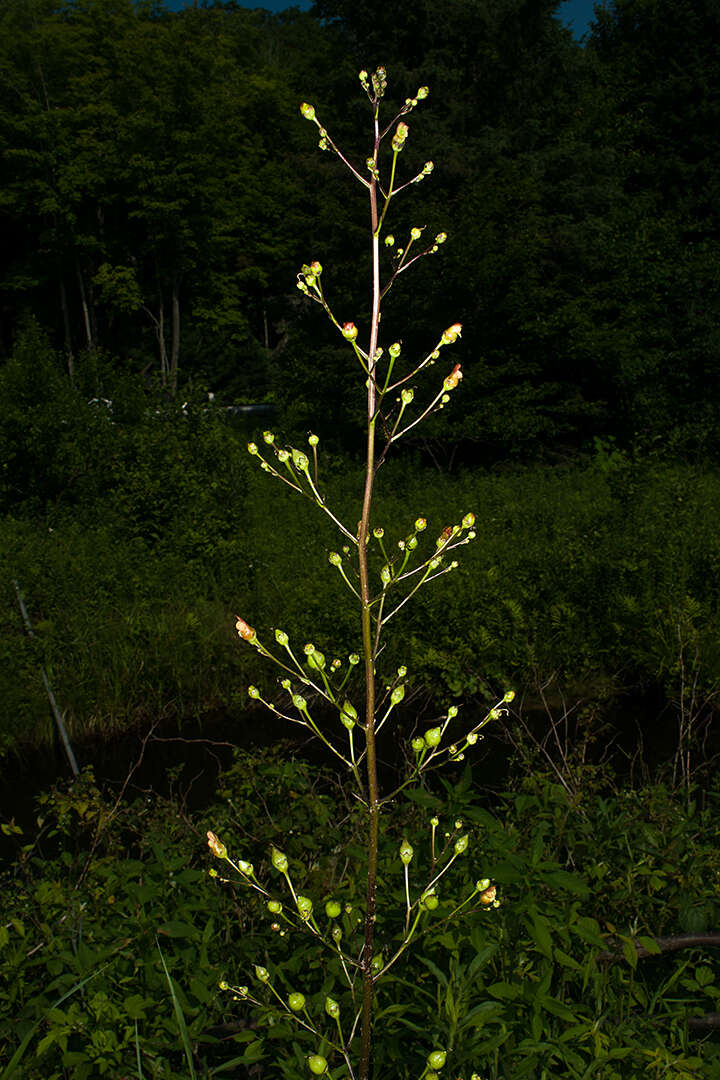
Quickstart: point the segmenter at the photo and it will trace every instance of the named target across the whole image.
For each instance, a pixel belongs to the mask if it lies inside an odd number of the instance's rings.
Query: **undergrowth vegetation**
[[[341,584],[330,575],[322,592],[311,581],[307,536],[331,549],[333,532],[305,506],[276,491],[271,501],[247,459],[245,437],[216,416],[186,417],[169,412],[126,425],[108,423],[113,452],[85,462],[103,493],[88,505],[18,505],[0,523],[0,588],[7,601],[0,611],[0,742],[6,750],[20,741],[42,746],[52,735],[39,667],[44,664],[74,738],[122,730],[161,716],[183,719],[223,706],[240,717],[239,687],[248,681],[250,664],[232,634],[233,613],[245,609],[267,624],[281,606],[288,633],[309,627],[351,643],[352,626],[343,622]],[[470,547],[458,571],[458,589],[440,583],[397,617],[401,632],[388,644],[410,663],[415,686],[445,705],[460,697],[485,705],[505,685],[513,684],[534,699],[549,681],[570,700],[591,699],[601,708],[619,694],[652,692],[658,705],[702,724],[712,712],[720,680],[720,545],[714,525],[720,515],[720,480],[715,470],[597,453],[582,466],[442,474],[413,459],[386,463],[376,519],[401,519],[419,505],[429,520],[477,506],[481,542]],[[328,494],[349,520],[358,514],[345,493],[353,488],[346,461],[328,454]],[[33,641],[25,638],[12,581],[20,585],[37,634]]]
[[[473,770],[456,766],[400,803],[392,828],[382,834],[379,867],[383,887],[401,903],[403,884],[396,851],[405,829],[430,837],[429,819],[444,805],[438,832],[453,835],[459,819],[503,900],[500,909],[448,922],[450,900],[441,900],[415,949],[394,966],[379,1000],[378,1077],[407,1077],[409,1046],[416,1054],[442,1039],[460,1076],[482,1065],[483,1080],[634,1080],[639,1076],[713,1080],[720,1076],[720,1041],[697,1020],[718,1009],[720,977],[712,948],[697,941],[669,952],[667,939],[714,930],[720,922],[720,789],[675,796],[663,785],[619,791],[607,770],[584,769],[580,794],[571,795],[554,774],[522,775],[502,796],[480,796],[484,779],[482,761]],[[288,1066],[302,1076],[312,1038],[262,1012],[251,1020],[217,989],[218,981],[242,982],[247,969],[262,956],[282,988],[303,992],[312,1011],[332,992],[335,973],[319,946],[290,951],[273,926],[274,916],[251,901],[246,888],[222,886],[212,878],[204,831],[211,824],[231,835],[260,875],[269,871],[269,851],[281,840],[302,884],[313,895],[330,897],[339,890],[347,904],[341,921],[349,933],[364,891],[359,814],[332,771],[306,761],[285,744],[264,751],[240,752],[221,781],[215,804],[191,814],[182,799],[142,794],[119,800],[84,773],[71,789],[57,788],[40,798],[36,823],[23,834],[4,828],[16,851],[2,875],[3,919],[0,928],[0,1077],[44,1080],[240,1076],[275,1077],[278,1038],[285,1042]],[[387,952],[394,947],[393,930],[380,923],[377,940]]]

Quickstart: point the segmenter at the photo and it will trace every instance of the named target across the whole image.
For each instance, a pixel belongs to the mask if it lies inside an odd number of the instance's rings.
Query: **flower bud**
[[[401,844],[400,849],[400,859],[404,866],[408,866],[412,860],[414,853],[414,849],[407,839],[404,839]]]
[[[328,996],[327,995],[325,1002],[325,1011],[331,1018],[335,1019],[339,1018],[340,1010],[339,1004],[335,1000]]]
[[[208,845],[213,855],[220,859],[227,859],[227,848],[212,831],[208,831],[207,834]]]
[[[311,447],[317,447],[319,441],[319,437],[313,433],[308,436],[308,442]]]
[[[438,907],[439,901],[438,897],[435,895],[434,890],[430,890],[422,895],[420,899],[420,904],[421,908],[430,911],[434,910]]]
[[[311,272],[316,276],[320,276],[323,271],[323,266],[316,260],[311,263],[310,268]]]
[[[269,431],[265,431],[263,434],[263,440],[269,445],[273,445],[275,437],[273,433]]]
[[[394,235],[389,234],[385,236],[384,242],[387,247],[391,247],[394,245],[395,241]]]
[[[293,463],[298,470],[303,472],[307,472],[309,464],[308,458],[306,454],[294,448],[292,452]]]
[[[288,998],[288,1004],[291,1010],[295,1012],[299,1012],[302,1011],[305,1005],[305,996],[300,992],[292,992]]]
[[[377,527],[373,529],[373,536],[378,540],[383,538],[384,534],[384,529],[381,527]]]
[[[447,239],[447,235],[444,231],[440,233],[435,236],[435,244],[440,245],[444,243]]]
[[[423,100],[428,97],[429,92],[429,88],[426,86],[421,86],[417,91],[415,95],[418,100]]]
[[[425,518],[421,517],[415,521],[415,529],[419,532],[424,530],[427,526],[427,522]]]
[[[325,905],[325,911],[328,918],[336,918],[340,916],[342,909],[341,904],[335,900],[328,900]]]
[[[449,707],[447,715],[448,720],[453,719],[458,715],[458,707],[454,705]]]
[[[320,1076],[327,1072],[328,1066],[327,1060],[320,1054],[309,1055],[307,1060],[310,1071],[315,1075]]]
[[[400,343],[396,342],[389,346],[389,353],[392,358],[395,359],[400,355],[401,351],[401,347]]]
[[[335,925],[331,931],[331,935],[336,945],[338,945],[341,941],[343,936],[341,926]]]
[[[459,837],[454,846],[455,853],[459,855],[465,852],[468,846],[469,840],[469,836],[466,834],[460,837]]]
[[[439,727],[434,727],[426,731],[424,735],[424,740],[427,746],[432,747],[436,747],[440,743],[442,736],[442,729]]]
[[[281,680],[281,685],[286,691],[290,692],[292,685],[290,679],[284,678],[286,679]]]
[[[470,746],[474,746],[477,742],[479,737],[476,732],[470,732],[466,737],[467,744]]]
[[[301,113],[304,118],[311,121],[315,119],[315,111],[314,107],[310,104],[303,102],[300,106]]]
[[[348,658],[350,665],[355,666],[360,663],[360,658],[358,654],[354,653],[350,654]]]
[[[488,884],[488,886],[480,892],[479,899],[484,906],[489,906],[493,904],[496,899],[496,886]],[[485,884],[483,882],[477,884]]]
[[[240,617],[237,617],[236,624],[236,628],[238,635],[244,640],[251,641],[256,637],[255,630]]]
[[[414,752],[419,753],[425,748],[425,740],[421,737],[417,737],[412,739],[411,745]]]
[[[358,716],[356,709],[347,699],[342,705],[341,714],[341,721],[350,731],[354,726]]]
[[[248,687],[248,696],[253,699],[258,699],[260,696],[260,692],[257,687],[252,685]]]
[[[320,671],[324,670],[326,663],[324,655],[319,650],[315,649],[307,658],[307,663],[308,667],[314,670]]]
[[[305,896],[297,895],[297,906],[299,914],[304,920],[308,920],[312,914],[313,906],[311,899]]]
[[[342,565],[342,559],[339,553],[335,552],[330,552],[328,556],[329,562],[334,566],[338,567]]]
[[[405,684],[401,684],[393,689],[391,696],[391,702],[393,706],[400,704],[404,698],[405,694]]]
[[[474,513],[470,512],[463,517],[462,522],[462,527],[465,529],[470,529],[474,526],[476,518]]]
[[[280,629],[275,629],[275,636],[276,640],[280,645],[284,647],[288,645],[289,639],[287,633]]]
[[[271,861],[274,868],[283,874],[287,872],[288,866],[288,860],[285,854],[273,846],[271,853]]]
[[[515,697],[515,690],[509,690],[504,694],[503,700],[505,703],[509,703],[513,701]]]
[[[417,227],[412,227],[410,235],[411,235],[411,239],[415,241],[420,239],[422,234],[422,230]]]
[[[292,694],[292,702],[295,707],[300,711],[305,711],[307,704],[306,699],[302,695],[298,694]]]
[[[224,991],[229,989],[230,988],[228,983],[224,979],[219,981],[218,986],[220,990]]]
[[[441,338],[441,342],[445,345],[454,343],[461,335],[462,329],[462,324],[456,323],[444,331]]]
[[[244,860],[238,860],[237,864],[240,871],[245,875],[249,877],[252,877],[254,873],[254,867],[252,863]]]
[[[426,176],[431,174],[434,169],[434,162],[431,160],[425,163],[422,171],[422,175]]]
[[[267,969],[259,965],[255,965],[255,974],[259,981],[266,983],[270,980],[270,975]]]
[[[354,323],[350,322],[347,322],[343,324],[341,331],[344,338],[349,341],[354,341],[358,335],[358,330]]]
[[[401,391],[401,400],[404,406],[411,404],[414,398],[414,390],[411,388],[406,388]]]
[[[429,1053],[427,1060],[428,1067],[432,1069],[441,1069],[445,1065],[447,1053],[443,1050],[437,1050]]]
[[[247,447],[248,451],[251,455],[258,455],[258,447],[254,442],[250,442]]]
[[[438,827],[439,825],[439,819],[437,816],[433,816],[430,820],[430,824],[434,829]]]
[[[463,377],[460,364],[456,364],[451,374],[444,380],[443,386],[444,390],[449,391],[455,389]]]
[[[282,911],[282,903],[276,900],[270,900],[267,904],[268,911],[272,914],[280,914]]]

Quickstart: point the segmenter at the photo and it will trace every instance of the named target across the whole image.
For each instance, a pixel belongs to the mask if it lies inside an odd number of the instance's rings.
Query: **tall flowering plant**
[[[429,94],[423,85],[386,124],[380,116],[387,85],[385,68],[360,72],[359,79],[370,105],[373,126],[370,153],[362,166],[353,164],[333,140],[310,103],[301,104],[301,115],[317,127],[320,148],[338,156],[368,197],[372,272],[371,319],[362,333],[355,322],[335,316],[326,292],[324,267],[316,260],[302,266],[297,279],[298,290],[320,307],[348,346],[366,393],[367,421],[362,513],[356,529],[344,523],[329,505],[321,487],[317,436],[310,434],[307,449],[280,445],[274,433],[266,431],[262,448],[252,442],[248,448],[264,471],[311,501],[334,522],[342,543],[327,556],[349,592],[358,614],[358,650],[345,660],[331,659],[311,641],[298,648],[281,628],[269,640],[241,617],[236,620],[237,635],[280,672],[281,701],[266,699],[255,685],[247,693],[277,716],[308,728],[346,773],[364,812],[367,876],[363,917],[348,920],[349,906],[336,897],[307,897],[284,851],[271,849],[267,878],[259,876],[250,862],[230,855],[224,842],[209,831],[210,852],[265,904],[278,932],[301,931],[327,952],[329,963],[338,976],[338,992],[311,1001],[307,986],[289,992],[265,965],[256,964],[249,985],[220,984],[237,998],[264,1009],[270,1006],[309,1035],[316,1048],[305,1058],[310,1075],[367,1080],[379,1062],[373,1062],[373,1029],[377,987],[437,910],[448,870],[469,851],[470,838],[458,820],[454,832],[439,834],[437,816],[430,819],[428,849],[421,870],[413,845],[404,837],[396,856],[404,900],[391,953],[376,948],[375,931],[379,909],[378,864],[380,822],[399,793],[430,771],[463,759],[489,721],[498,716],[502,702],[456,737],[458,707],[452,706],[441,720],[411,740],[410,771],[388,791],[380,790],[376,739],[406,695],[407,667],[379,675],[380,655],[387,626],[421,588],[456,569],[458,551],[475,538],[475,515],[470,511],[458,522],[444,526],[432,542],[427,541],[428,522],[420,515],[391,547],[381,526],[373,526],[373,495],[377,472],[392,446],[450,401],[462,378],[462,365],[449,360],[438,380],[431,370],[461,338],[461,323],[448,326],[425,354],[406,362],[399,341],[381,345],[381,306],[397,279],[421,259],[436,254],[447,237],[442,231],[425,241],[425,227],[413,227],[400,245],[386,226],[390,204],[400,193],[425,180],[433,171],[433,161],[402,183],[399,165],[410,131],[405,119]],[[471,890],[452,904],[444,922],[466,912],[498,906],[495,885],[480,876]],[[450,1048],[436,1047],[423,1050],[416,1073],[421,1080],[437,1080]],[[329,726],[316,718],[319,706],[337,717]],[[383,271],[382,249],[390,256]]]

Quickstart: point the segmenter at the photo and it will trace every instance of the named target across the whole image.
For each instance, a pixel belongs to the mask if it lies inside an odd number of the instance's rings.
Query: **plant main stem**
[[[362,958],[363,980],[361,1030],[361,1056],[359,1080],[369,1080],[371,1055],[373,1008],[373,963],[380,805],[378,784],[375,739],[375,651],[371,623],[371,597],[368,564],[368,541],[375,469],[375,432],[376,412],[375,355],[377,350],[380,316],[379,228],[376,179],[374,175],[370,184],[370,203],[372,234],[373,291],[371,328],[368,357],[367,412],[367,444],[364,498],[358,538],[362,629],[366,696],[365,729],[367,757],[366,766],[368,797],[368,870],[366,900],[365,934]],[[378,105],[376,103],[374,156],[377,163],[379,143]]]

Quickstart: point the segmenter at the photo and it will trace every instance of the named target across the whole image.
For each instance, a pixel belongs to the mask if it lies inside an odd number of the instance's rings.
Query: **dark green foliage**
[[[544,773],[523,779],[491,808],[475,794],[469,769],[418,792],[398,809],[398,821],[382,835],[381,878],[386,914],[378,935],[387,952],[401,930],[404,900],[398,848],[404,830],[412,831],[420,864],[428,858],[429,818],[444,805],[440,834],[460,818],[471,839],[468,852],[439,887],[440,907],[430,915],[417,947],[391,970],[378,1007],[377,1077],[415,1077],[432,1046],[447,1045],[453,1076],[477,1071],[489,1080],[537,1078],[632,1080],[640,1074],[706,1080],[717,1077],[718,1046],[687,1033],[687,1017],[715,1010],[719,991],[712,949],[693,948],[637,960],[636,944],[653,949],[652,938],[714,929],[720,917],[716,885],[718,864],[717,791],[709,793],[706,808],[677,800],[662,786],[617,793],[607,773],[585,770],[576,796]],[[58,790],[41,797],[37,827],[26,837],[5,826],[18,851],[3,874],[4,919],[0,934],[2,1067],[35,1021],[41,1024],[22,1060],[20,1075],[28,1080],[137,1075],[137,1049],[145,1077],[190,1076],[164,964],[184,1019],[196,1075],[209,1077],[259,1061],[262,1076],[295,1080],[307,1074],[303,1055],[315,1049],[290,1022],[250,1024],[249,1008],[216,988],[219,980],[256,987],[252,964],[268,965],[283,992],[302,990],[314,1015],[321,1014],[325,993],[335,993],[346,1011],[331,957],[270,928],[274,917],[242,887],[225,888],[208,878],[204,830],[210,827],[224,838],[233,856],[253,860],[259,879],[278,883],[267,858],[271,844],[284,844],[295,879],[320,912],[329,896],[353,906],[340,920],[349,939],[363,910],[363,867],[357,858],[356,811],[332,774],[294,758],[286,744],[264,752],[242,753],[222,781],[216,804],[193,816],[179,803],[154,796],[121,802],[100,792],[88,772],[68,791]],[[499,883],[500,910],[472,910],[448,926],[445,917],[485,874]],[[52,1010],[52,1003],[87,977],[86,986]]]

